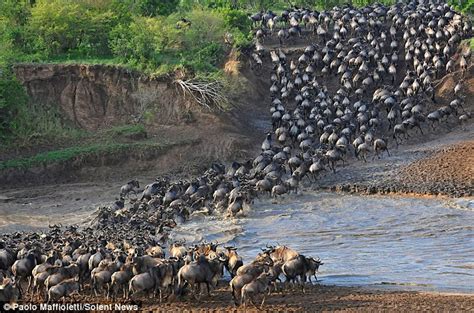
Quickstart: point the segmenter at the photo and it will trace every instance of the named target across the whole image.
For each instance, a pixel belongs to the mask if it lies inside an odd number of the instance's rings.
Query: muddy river
[[[214,216],[198,217],[178,226],[171,236],[176,239],[184,238],[190,243],[202,240],[214,240],[235,245],[246,261],[250,260],[267,244],[285,244],[307,255],[318,256],[326,263],[320,268],[319,280],[325,284],[380,287],[453,292],[474,293],[474,200],[451,200],[374,196],[368,197],[319,192],[308,192],[303,194],[287,196],[273,203],[267,200],[257,201],[248,213],[247,217],[223,221]],[[89,219],[97,203],[89,203],[82,207],[76,200],[53,207],[50,202],[40,206],[40,200],[0,203],[0,233],[21,230],[38,230],[52,223],[72,224]]]
[[[189,242],[204,240],[233,243],[248,262],[267,244],[283,244],[288,245],[304,254],[320,257],[325,263],[320,269],[319,279],[325,284],[356,286],[374,286],[420,290],[432,290],[448,292],[474,293],[474,200],[449,200],[391,197],[369,197],[324,193],[313,193],[295,196],[288,196],[277,203],[262,202],[254,205],[246,218],[222,221],[212,217],[205,217],[180,225],[174,234],[174,238],[184,238]]]

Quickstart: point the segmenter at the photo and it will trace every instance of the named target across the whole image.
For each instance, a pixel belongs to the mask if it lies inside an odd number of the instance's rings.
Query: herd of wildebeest
[[[469,70],[471,55],[469,50],[459,51],[459,43],[473,34],[472,22],[441,1],[410,1],[389,6],[375,4],[359,9],[345,5],[321,12],[294,7],[279,14],[260,12],[251,16],[255,29],[255,49],[251,57],[256,72],[271,68],[270,107],[272,127],[262,144],[260,153],[255,159],[242,162],[233,162],[227,167],[218,161],[198,178],[175,181],[161,176],[141,190],[138,180],[133,180],[121,187],[119,199],[109,206],[99,208],[93,220],[82,227],[53,225],[45,232],[3,234],[0,240],[0,301],[30,300],[50,302],[80,294],[129,299],[143,293],[159,297],[182,296],[188,292],[199,298],[204,285],[209,293],[227,273],[230,277],[230,289],[236,304],[251,302],[262,296],[281,287],[286,291],[290,282],[299,283],[303,289],[322,263],[320,259],[302,255],[286,246],[266,246],[249,264],[244,264],[235,247],[209,243],[188,244],[171,239],[170,233],[175,226],[196,215],[216,214],[225,217],[236,217],[243,214],[255,198],[266,193],[274,197],[297,190],[302,180],[315,181],[320,173],[327,170],[336,171],[337,166],[352,155],[366,162],[369,154],[379,157],[388,150],[390,139],[397,145],[410,136],[421,136],[445,120],[464,122],[472,116],[465,110],[464,81]],[[452,92],[453,100],[446,105],[439,105],[435,95],[435,83],[446,74],[453,75],[457,82]],[[307,46],[293,52],[285,54],[285,46],[305,41]],[[282,276],[286,279],[283,285],[276,284]],[[274,40],[276,45],[264,45]]]

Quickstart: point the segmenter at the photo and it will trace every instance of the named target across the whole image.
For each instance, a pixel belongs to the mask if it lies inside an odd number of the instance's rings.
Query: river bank
[[[449,129],[452,125],[447,123],[444,127],[449,131],[444,137],[433,133],[425,135],[425,141],[421,142],[415,138],[397,148],[391,146],[390,155],[384,153],[379,160],[370,158],[366,162],[354,159],[350,161],[350,166],[339,167],[336,173],[326,173],[318,179],[316,185],[322,190],[339,191],[362,194],[395,194],[425,196],[446,196],[454,198],[474,196],[474,123],[470,123],[468,126]]]
[[[304,295],[300,290],[290,294],[286,293],[277,293],[266,297],[264,308],[258,312],[361,312],[374,311],[435,311],[466,312],[474,310],[474,295],[462,294],[452,294],[424,292],[377,290],[359,287],[317,286],[306,288]],[[148,309],[160,312],[200,312],[204,311],[217,312],[239,312],[258,311],[253,307],[249,310],[238,308],[234,305],[229,291],[221,289],[214,292],[213,298],[204,298],[200,301],[189,299],[185,301],[167,303],[160,305],[148,305],[146,301],[142,307]]]
[[[96,297],[89,295],[76,296],[72,303],[111,304],[122,303],[126,305],[137,305],[140,310],[159,312],[272,312],[365,312],[370,311],[411,312],[415,311],[434,312],[472,312],[474,308],[474,294],[461,294],[391,290],[387,288],[376,289],[361,287],[347,287],[320,285],[307,286],[304,294],[300,289],[296,290],[283,292],[279,291],[266,296],[264,306],[256,308],[250,304],[247,308],[239,307],[235,305],[228,287],[222,285],[212,292],[211,297],[203,294],[198,301],[189,294],[178,299],[173,296],[160,304],[153,298],[138,297],[134,300],[114,302],[101,297]],[[34,305],[42,302],[33,301]],[[256,304],[260,306],[261,300]]]

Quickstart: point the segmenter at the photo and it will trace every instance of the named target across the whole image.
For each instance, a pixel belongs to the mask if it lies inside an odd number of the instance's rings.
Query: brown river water
[[[449,200],[376,196],[369,197],[320,192],[313,192],[297,195],[291,195],[272,203],[267,200],[254,204],[245,218],[222,221],[214,217],[195,218],[191,221],[180,225],[173,234],[176,239],[184,238],[189,243],[204,240],[234,244],[245,261],[250,261],[266,244],[277,245],[287,245],[303,254],[322,258],[324,263],[317,278],[324,284],[333,285],[386,287],[416,290],[469,293],[474,293],[474,200]]]
[[[306,255],[320,257],[325,264],[321,266],[318,278],[322,284],[332,285],[376,287],[447,292],[474,293],[474,199],[449,200],[436,198],[423,198],[392,196],[362,196],[334,193],[308,191],[297,195],[289,195],[276,201],[267,199],[257,200],[243,217],[223,220],[216,216],[193,216],[191,220],[179,225],[170,236],[174,239],[185,239],[189,244],[204,240],[232,244],[238,248],[245,261],[250,261],[266,244],[277,245],[287,245]],[[77,224],[90,219],[96,203],[80,208],[76,206],[70,208],[66,205],[55,207],[50,205],[38,206],[33,203],[26,202],[21,205],[0,203],[0,233],[22,230],[40,230],[50,223]]]

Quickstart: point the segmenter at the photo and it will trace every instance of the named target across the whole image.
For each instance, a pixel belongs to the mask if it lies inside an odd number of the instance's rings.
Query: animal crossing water
[[[188,243],[204,240],[235,244],[246,261],[250,260],[267,244],[282,244],[287,245],[306,255],[318,256],[325,262],[318,277],[323,284],[353,285],[453,292],[474,293],[474,202],[467,200],[449,200],[391,197],[370,197],[323,193],[310,193],[296,196],[292,195],[273,203],[266,201],[254,204],[245,218],[223,221],[216,217],[194,218],[178,227],[172,236],[177,239],[185,238]]]

